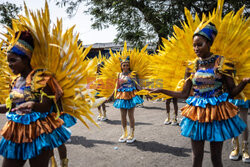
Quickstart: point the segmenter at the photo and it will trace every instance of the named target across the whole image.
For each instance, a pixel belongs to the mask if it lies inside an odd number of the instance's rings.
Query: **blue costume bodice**
[[[193,79],[192,79],[194,94],[194,96],[204,97],[207,98],[211,97],[215,97],[222,93],[222,79],[220,74],[216,74],[214,68],[209,68],[207,69],[201,68],[197,70],[197,71],[194,75]]]
[[[133,80],[134,79],[132,79],[130,74],[126,75],[124,75],[121,73],[120,72],[118,82],[119,84],[118,91],[133,91],[131,90],[135,89],[135,84]]]
[[[216,71],[217,66],[215,65],[212,67],[207,68],[203,67],[199,67],[195,73],[194,72],[194,76],[192,80],[194,93],[194,96],[199,97],[209,98],[210,97],[215,97],[221,94],[222,92],[222,75]],[[217,55],[213,58],[218,59],[219,55],[218,57]]]
[[[215,62],[213,66],[208,68],[203,67],[199,67],[194,74],[192,80],[193,86],[194,96],[191,96],[185,101],[189,104],[195,106],[199,106],[205,108],[207,104],[216,105],[218,105],[220,102],[227,101],[228,97],[228,93],[223,93],[222,85],[223,87],[222,78],[222,74],[218,72],[217,72],[219,56],[215,54]]]

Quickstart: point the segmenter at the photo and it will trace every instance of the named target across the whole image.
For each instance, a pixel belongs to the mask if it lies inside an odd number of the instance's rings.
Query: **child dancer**
[[[167,117],[165,121],[164,122],[165,125],[169,125],[170,124],[174,126],[178,125],[177,119],[178,113],[178,111],[177,98],[169,98],[171,99],[167,99],[166,102],[166,109]],[[173,101],[174,109],[174,117],[171,121],[170,116],[170,104],[171,100]]]

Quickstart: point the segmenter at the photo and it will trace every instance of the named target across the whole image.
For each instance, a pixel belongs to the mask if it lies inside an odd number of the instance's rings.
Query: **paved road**
[[[135,114],[136,124],[135,134],[137,141],[133,144],[126,144],[117,142],[121,134],[120,115],[119,110],[115,109],[110,102],[107,108],[109,121],[103,122],[99,122],[100,128],[91,125],[89,130],[86,128],[79,122],[75,126],[71,128],[72,132],[71,142],[66,144],[68,150],[69,164],[70,167],[131,167],[188,167],[192,165],[190,139],[180,136],[180,126],[163,125],[163,122],[166,116],[165,111],[165,104],[162,102],[144,102],[144,108],[136,108]],[[245,164],[241,161],[231,161],[227,159],[232,147],[229,140],[224,143],[223,152],[223,163],[225,167],[234,167],[238,166],[243,167],[249,167],[249,164]],[[211,167],[209,143],[207,142],[205,146],[205,151],[203,165],[205,167]],[[0,119],[0,127],[2,127],[6,121],[5,116],[1,114]],[[95,108],[92,112],[95,114],[94,118],[96,118],[97,112]],[[179,108],[186,104],[179,102]],[[56,150],[56,157],[59,164],[59,158]],[[250,119],[250,112],[248,115],[248,122]],[[0,162],[2,161],[2,157],[0,157]],[[26,164],[27,167],[30,165]]]

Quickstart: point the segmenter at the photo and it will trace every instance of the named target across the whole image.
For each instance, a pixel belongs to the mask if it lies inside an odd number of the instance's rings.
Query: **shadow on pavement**
[[[177,156],[185,157],[189,157],[190,155],[186,153],[191,153],[191,149],[176,147],[171,146],[162,144],[154,141],[145,142],[139,141],[135,141],[137,142],[130,144],[126,144],[129,146],[133,146],[138,148],[139,150],[146,151],[161,153],[168,153]]]
[[[107,120],[105,121],[107,124],[116,125],[121,125],[121,121],[119,120]],[[135,125],[153,125],[151,123],[137,122],[135,122]],[[129,121],[128,124],[129,126]]]
[[[121,125],[121,121],[119,120],[107,120],[105,121],[107,124],[116,125]]]
[[[71,141],[66,143],[66,144],[81,145],[87,148],[90,148],[95,146],[95,144],[107,144],[111,145],[116,144],[116,143],[108,141],[100,140],[87,140],[86,137],[80,136],[71,136]]]
[[[150,109],[163,110],[167,110],[164,108],[158,107],[152,106],[154,107],[144,106],[143,109]]]

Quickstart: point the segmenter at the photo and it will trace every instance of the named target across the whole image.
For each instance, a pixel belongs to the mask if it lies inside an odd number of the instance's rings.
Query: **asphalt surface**
[[[135,119],[136,123],[135,132],[136,142],[132,144],[118,143],[118,140],[121,135],[121,129],[120,114],[119,110],[114,108],[111,103],[107,103],[107,112],[108,120],[104,122],[98,122],[101,128],[98,128],[89,122],[90,128],[89,130],[79,121],[75,126],[71,128],[72,133],[71,142],[66,143],[70,167],[150,167],[187,167],[192,166],[192,155],[190,139],[180,135],[180,127],[178,126],[164,125],[163,123],[166,117],[165,104],[164,102],[152,102],[144,101],[144,108],[136,108],[135,113]],[[250,167],[250,164],[246,164],[241,161],[232,161],[228,159],[231,148],[230,140],[224,141],[223,152],[223,165],[226,167]],[[203,163],[203,167],[211,167],[210,152],[209,142],[206,142],[205,146],[205,150]],[[3,127],[6,121],[5,114],[0,115],[0,127]],[[57,162],[59,167],[59,156],[57,151],[55,151]],[[186,103],[178,102],[179,110]],[[97,116],[97,109],[93,110],[95,121]],[[171,103],[171,117],[173,114],[173,107]],[[179,111],[178,121],[182,120]],[[250,113],[248,113],[248,123],[250,119]],[[0,165],[2,161],[2,157],[0,157]],[[25,166],[29,167],[28,163]]]

